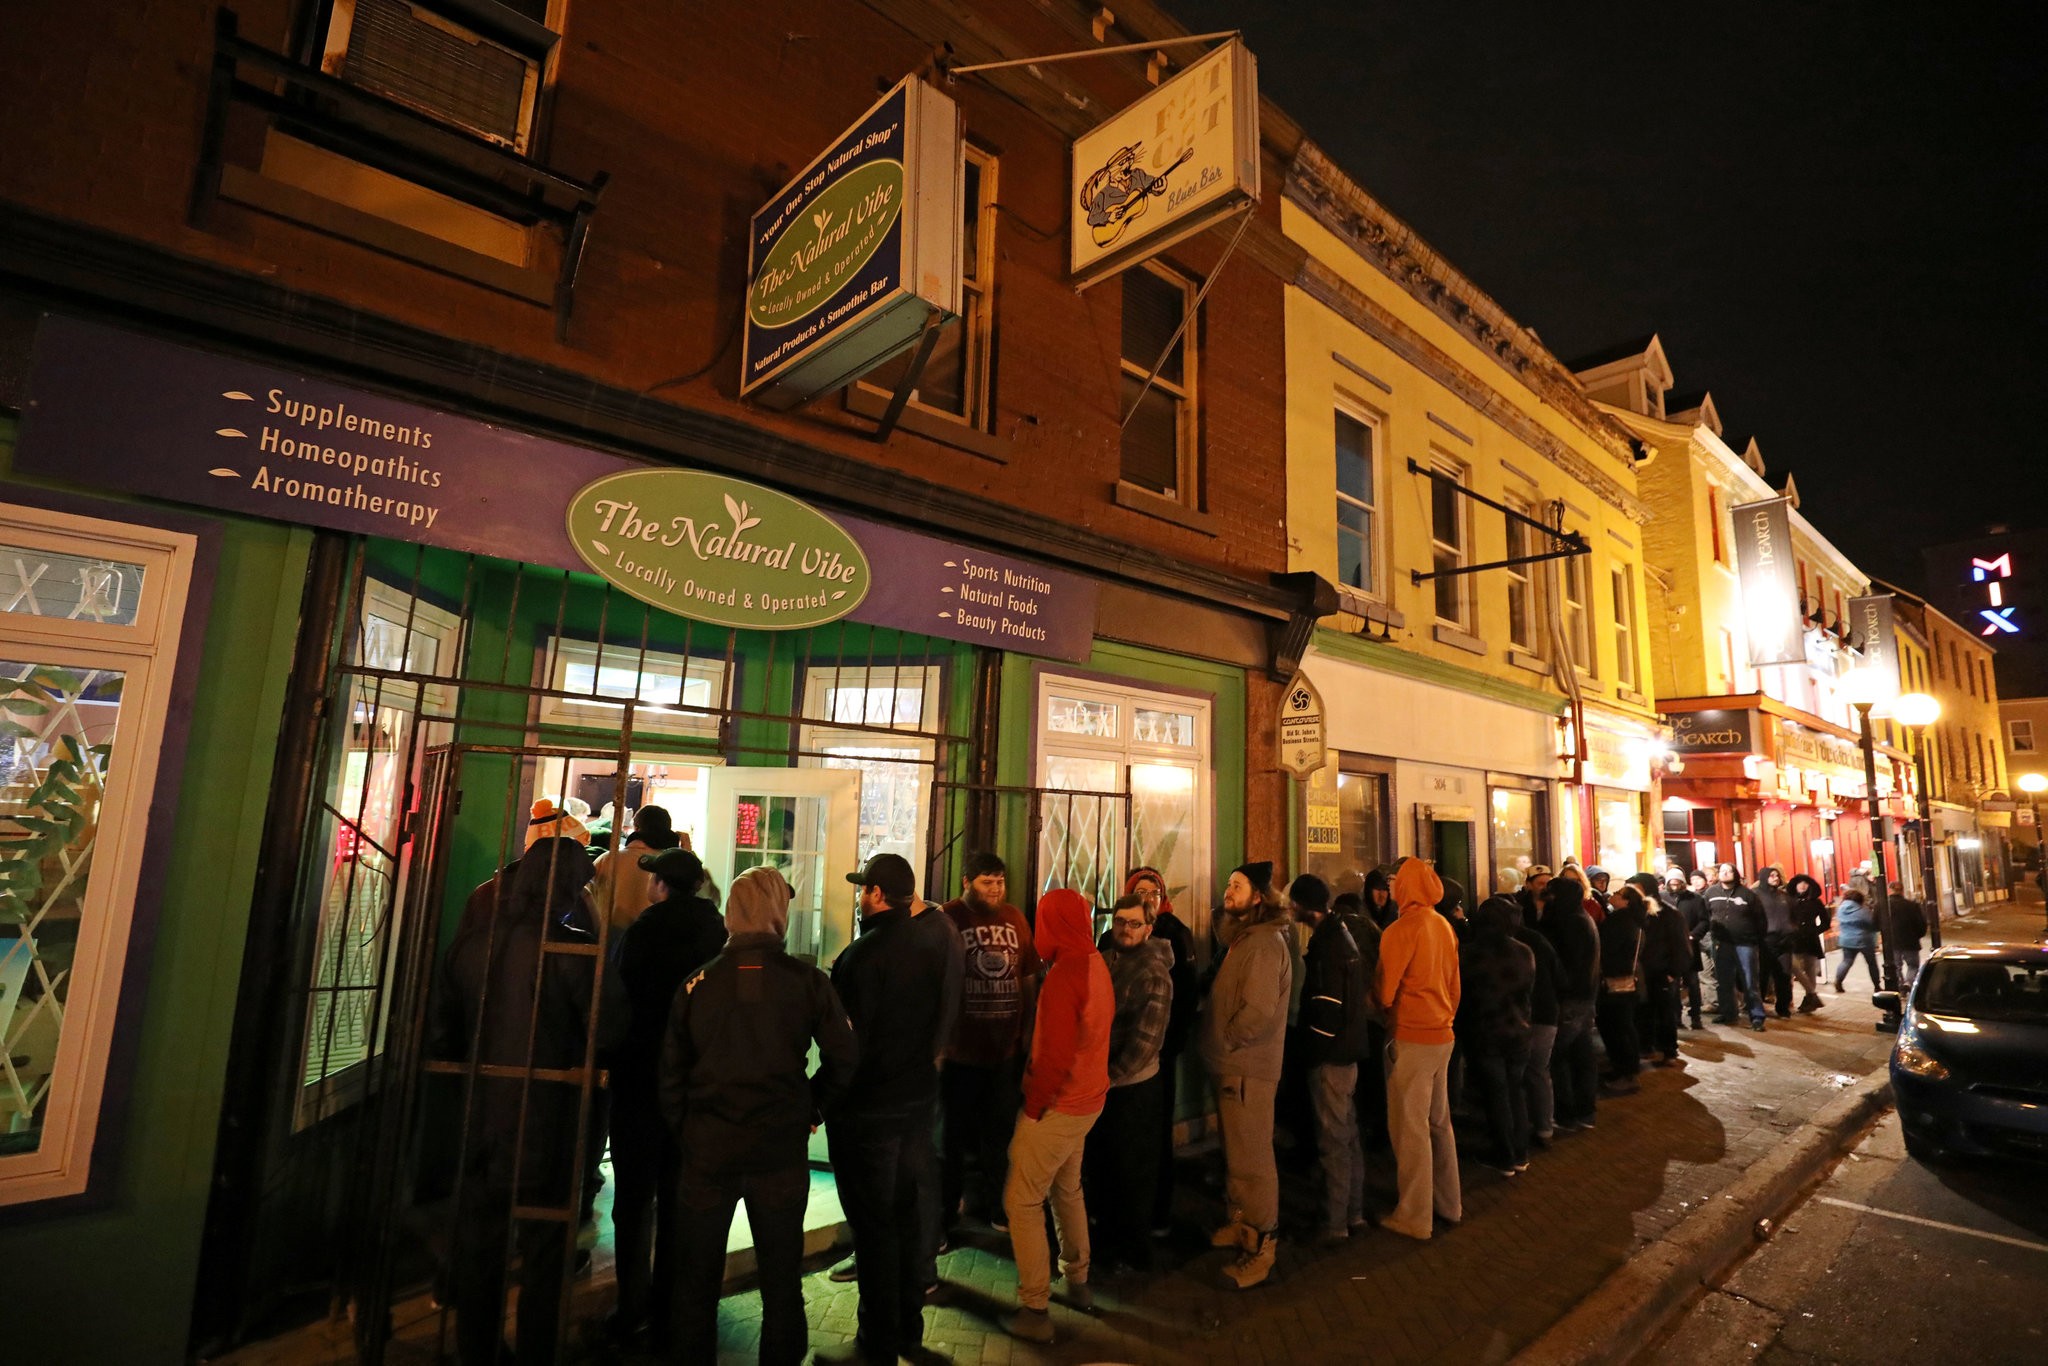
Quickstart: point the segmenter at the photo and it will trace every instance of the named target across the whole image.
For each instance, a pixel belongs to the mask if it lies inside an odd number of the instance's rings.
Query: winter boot
[[[1238,1289],[1245,1290],[1264,1282],[1270,1275],[1277,1253],[1277,1234],[1252,1232],[1240,1256],[1224,1273]]]
[[[1251,1247],[1257,1235],[1249,1225],[1239,1221],[1232,1221],[1216,1229],[1211,1236],[1211,1246],[1218,1248],[1232,1248],[1243,1250]]]

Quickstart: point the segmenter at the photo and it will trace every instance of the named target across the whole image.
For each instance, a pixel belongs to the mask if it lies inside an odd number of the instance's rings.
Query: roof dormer
[[[1591,398],[1646,417],[1663,418],[1666,412],[1665,395],[1673,385],[1673,375],[1659,338],[1651,333],[1567,362]]]
[[[1800,505],[1800,497],[1796,485],[1796,480],[1793,475],[1788,472],[1784,485],[1780,490],[1780,495],[1788,499],[1793,509],[1797,510]],[[1752,443],[1752,451],[1755,443]]]
[[[1742,455],[1743,462],[1760,478],[1765,477],[1767,472],[1757,441],[1753,436],[1747,444]]]
[[[1669,394],[1665,397],[1665,417],[1670,421],[1709,429],[1717,436],[1725,436],[1724,425],[1709,391],[1696,390]]]

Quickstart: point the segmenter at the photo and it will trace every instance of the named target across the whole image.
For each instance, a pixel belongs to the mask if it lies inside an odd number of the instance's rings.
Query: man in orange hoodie
[[[1437,873],[1421,859],[1407,858],[1397,868],[1393,891],[1400,914],[1381,936],[1377,991],[1389,1019],[1387,1090],[1390,1127],[1397,1165],[1398,1204],[1383,1226],[1405,1236],[1426,1241],[1432,1234],[1432,1215],[1454,1225],[1462,1219],[1460,1178],[1448,1097],[1448,1070],[1454,1042],[1453,1025],[1461,993],[1457,939],[1449,922],[1435,908],[1444,890]]]
[[[1092,1309],[1092,1294],[1087,1283],[1091,1247],[1081,1181],[1085,1139],[1102,1110],[1109,1087],[1108,1058],[1115,997],[1108,970],[1093,942],[1091,906],[1079,892],[1060,888],[1041,897],[1037,911],[1033,946],[1047,968],[1038,999],[1029,1060],[1023,1082],[1023,1102],[1009,1150],[1009,1173],[1003,1195],[1018,1276],[1019,1309],[1003,1325],[1014,1336],[1041,1344],[1054,1341],[1050,1315],[1050,1253],[1044,1231],[1044,1208],[1050,1191],[1068,1300],[1075,1308]]]

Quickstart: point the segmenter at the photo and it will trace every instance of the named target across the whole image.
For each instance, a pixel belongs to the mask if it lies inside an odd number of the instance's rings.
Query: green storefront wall
[[[0,1209],[0,1264],[11,1268],[6,1357],[23,1362],[151,1365],[184,1361],[244,942],[311,537],[306,530],[221,516],[218,571],[203,640],[183,643],[203,653],[190,719],[189,742],[168,826],[172,845],[153,945],[131,986],[146,994],[126,1122],[108,1204],[80,1213]],[[0,417],[0,473],[20,484],[11,470],[16,423]],[[116,521],[135,500],[109,498],[103,516]]]

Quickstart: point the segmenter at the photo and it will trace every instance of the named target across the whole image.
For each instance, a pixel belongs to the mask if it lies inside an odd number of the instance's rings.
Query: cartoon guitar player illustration
[[[1193,155],[1193,146],[1187,147],[1175,161],[1158,174],[1150,173],[1136,163],[1144,145],[1142,141],[1118,149],[1101,168],[1089,175],[1082,187],[1078,202],[1084,209],[1094,243],[1105,248],[1120,239],[1130,221],[1142,215],[1150,198],[1166,194],[1168,176]]]

